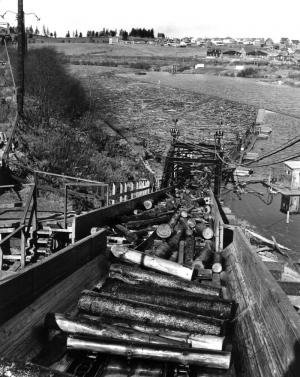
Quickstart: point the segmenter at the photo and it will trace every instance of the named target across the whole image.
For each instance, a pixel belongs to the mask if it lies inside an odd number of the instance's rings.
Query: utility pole
[[[18,44],[17,57],[18,55],[17,62],[17,108],[18,114],[21,118],[23,116],[24,94],[24,69],[25,47],[25,30],[24,19],[23,0],[18,0]]]

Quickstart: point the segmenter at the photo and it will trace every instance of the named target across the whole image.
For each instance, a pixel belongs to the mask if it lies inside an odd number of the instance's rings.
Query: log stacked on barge
[[[232,354],[223,347],[229,342],[227,324],[233,318],[234,302],[222,297],[221,285],[213,281],[213,272],[222,271],[222,262],[221,253],[216,257],[213,245],[213,220],[203,198],[199,200],[199,193],[194,194],[189,190],[177,190],[176,197],[169,196],[166,201],[155,206],[153,202],[144,204],[145,210],[136,211],[131,215],[123,216],[121,223],[110,226],[108,239],[112,262],[106,280],[100,282],[91,290],[82,291],[78,304],[78,314],[74,316],[58,313],[50,313],[46,316],[45,325],[52,332],[58,331],[66,335],[66,348],[73,352],[83,352],[90,354],[111,355],[117,357],[140,360],[142,366],[148,359],[175,370],[185,367],[229,370]],[[102,377],[113,375],[114,365],[109,362]],[[127,376],[126,368],[116,368],[116,375]],[[149,367],[144,376],[154,375]]]

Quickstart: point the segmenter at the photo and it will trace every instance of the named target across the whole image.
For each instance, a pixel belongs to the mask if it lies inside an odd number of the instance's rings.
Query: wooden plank
[[[276,280],[281,280],[283,271],[284,271],[284,264],[283,262],[269,261],[264,261],[265,266],[266,266]]]
[[[281,281],[280,281],[278,283],[283,290],[287,295],[298,296],[300,296],[300,282]]]
[[[166,193],[173,189],[171,187],[166,189],[160,190],[153,193],[149,194],[120,203],[88,212],[88,213],[77,216],[74,221],[75,233],[75,240],[78,240],[89,235],[91,228],[95,227],[99,227],[106,226],[117,222],[120,216],[127,214],[134,210],[137,206],[141,205],[144,201],[148,199],[152,199],[156,202],[157,201],[166,195]]]
[[[92,288],[107,273],[108,269],[107,260],[104,252],[79,269],[43,294],[23,310],[3,324],[0,328],[0,352],[1,356],[9,358],[30,359],[37,355],[44,346],[45,338],[43,323],[45,315],[50,311],[59,312],[63,312],[72,310],[77,307],[77,303],[80,292],[84,289]]]
[[[0,281],[0,325],[32,302],[44,292],[63,279],[94,258],[106,249],[106,232],[102,230],[71,245],[61,250],[37,264],[27,267],[10,280]]]
[[[236,338],[243,369],[246,376],[267,377],[280,377],[284,376],[295,377],[299,375],[296,369],[295,356],[295,345],[299,344],[300,334],[300,318],[285,294],[266,267],[254,251],[240,228],[236,227],[234,231],[234,240],[227,248],[225,254],[226,268],[228,275],[228,287],[233,299],[237,301],[239,305],[237,313],[236,326]]]

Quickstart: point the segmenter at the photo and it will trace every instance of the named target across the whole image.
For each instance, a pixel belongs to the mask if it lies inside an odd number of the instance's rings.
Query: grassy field
[[[131,57],[156,57],[160,58],[165,57],[165,58],[174,57],[203,57],[206,53],[206,49],[199,47],[194,47],[178,48],[166,46],[138,44],[129,44],[123,45],[121,44],[115,45],[91,43],[54,43],[52,42],[46,43],[40,44],[29,44],[29,48],[33,49],[47,46],[55,48],[58,52],[66,54],[66,55],[75,57],[87,55],[99,55],[100,56],[105,55],[108,57],[124,56]]]

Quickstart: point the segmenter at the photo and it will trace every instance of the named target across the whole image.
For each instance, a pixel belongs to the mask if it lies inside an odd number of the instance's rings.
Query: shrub
[[[130,68],[142,69],[146,70],[150,70],[151,66],[151,65],[145,62],[137,62],[135,63],[130,63]]]
[[[258,70],[252,67],[248,67],[250,68],[245,68],[245,69],[239,72],[238,72],[237,76],[240,77],[254,77],[258,74]]]
[[[25,81],[26,95],[36,100],[39,105],[39,112],[41,117],[60,116],[66,119],[71,119],[76,117],[83,113],[88,108],[88,103],[85,91],[79,80],[72,76],[67,72],[63,62],[63,57],[53,49],[48,47],[44,47],[37,49],[31,50],[27,53],[25,61]],[[12,64],[16,67],[16,53],[12,54]]]

